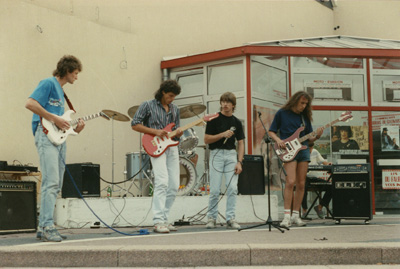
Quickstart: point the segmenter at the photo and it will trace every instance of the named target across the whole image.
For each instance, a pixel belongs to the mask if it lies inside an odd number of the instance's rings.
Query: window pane
[[[306,91],[314,98],[313,105],[326,105],[330,104],[335,105],[358,105],[362,104],[366,101],[365,90],[365,83],[363,75],[327,74],[319,74],[316,73],[312,74],[294,74],[293,90],[294,89],[293,93],[302,90]]]
[[[171,72],[171,76],[170,74],[171,79],[176,79],[181,87],[181,94],[177,97],[181,98],[194,96],[203,94],[203,88],[204,90],[203,83],[203,68],[199,68],[201,69],[193,70],[187,70],[183,71]]]
[[[384,212],[385,214],[400,213],[399,201],[400,193],[400,151],[399,147],[400,133],[400,112],[372,112],[372,120],[374,159],[375,166],[374,170],[375,198],[376,211]]]
[[[344,68],[363,69],[363,58],[340,58],[318,57],[294,57],[294,67],[303,68],[318,68],[327,69],[340,68]]]
[[[253,56],[251,62],[251,78],[252,92],[254,97],[260,98],[265,100],[281,102],[282,103],[286,101],[287,91],[287,83],[288,79],[287,74],[288,74],[287,67],[287,57],[275,57]]]
[[[208,66],[208,94],[211,95],[217,94],[221,94],[228,91],[233,92],[240,91],[244,91],[244,74],[245,74],[242,60],[232,62],[215,65]]]

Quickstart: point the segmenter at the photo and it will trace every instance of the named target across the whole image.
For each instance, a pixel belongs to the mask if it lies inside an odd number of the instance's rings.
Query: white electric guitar
[[[72,110],[69,110],[60,117],[69,122],[70,128],[66,130],[62,130],[58,128],[55,124],[49,121],[44,118],[41,118],[41,122],[43,127],[43,129],[50,141],[56,146],[60,145],[66,141],[68,135],[75,135],[79,134],[74,131],[74,126],[78,125],[79,119],[86,121],[100,117],[108,118],[105,113],[101,112],[90,115],[73,120],[71,120],[71,116],[76,113]]]

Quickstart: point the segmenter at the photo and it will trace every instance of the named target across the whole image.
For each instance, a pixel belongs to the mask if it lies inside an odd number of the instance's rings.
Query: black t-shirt
[[[347,143],[342,143],[339,139],[332,143],[332,151],[334,152],[338,151],[342,149],[359,149],[359,147],[358,143],[354,140],[351,139],[346,142]]]
[[[218,117],[208,122],[207,124],[205,133],[209,135],[215,135],[224,132],[228,130],[232,127],[235,127],[234,135],[228,139],[224,145],[225,138],[219,140],[213,143],[209,144],[209,149],[236,149],[235,143],[235,139],[238,141],[245,138],[242,124],[239,119],[234,116],[233,115],[229,117],[224,115],[220,111]]]

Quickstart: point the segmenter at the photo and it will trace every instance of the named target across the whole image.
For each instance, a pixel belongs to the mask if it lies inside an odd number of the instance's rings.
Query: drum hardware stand
[[[138,175],[139,175],[139,179],[138,177],[139,182],[139,186],[137,186],[135,182],[135,178],[132,178],[132,181],[130,185],[126,191],[125,193],[125,197],[133,185],[138,189],[140,193],[140,197],[144,196],[143,195],[143,180],[145,179],[148,181],[145,186],[146,187],[151,184],[153,184],[153,181],[151,175],[151,169],[150,169],[147,171],[146,172],[144,168]],[[140,148],[139,157],[139,170],[143,168],[143,159],[142,157],[145,152],[146,151],[142,150],[142,133],[138,133],[140,134],[139,141]],[[150,168],[150,162],[151,164],[150,158],[148,161]],[[144,178],[140,177],[141,174],[145,175],[144,176]],[[139,172],[138,170],[136,173]],[[150,173],[150,177],[149,175]]]
[[[201,194],[201,190],[199,191],[202,185],[204,187],[205,195],[207,194],[207,186],[211,185],[210,184],[209,173],[209,152],[208,145],[205,145],[204,162],[204,171],[199,181],[196,186],[195,185],[194,191],[198,193],[200,192]],[[208,151],[208,155],[207,153]]]
[[[267,155],[267,169],[268,195],[268,217],[266,222],[265,223],[239,229],[238,231],[249,229],[262,226],[264,225],[268,225],[269,227],[269,231],[271,231],[271,227],[273,227],[277,229],[282,233],[284,233],[284,230],[282,228],[289,230],[289,228],[279,226],[279,224],[277,224],[273,223],[271,216],[271,212],[270,191],[270,186],[271,178],[270,173],[271,175],[270,168],[270,159],[269,157],[270,149],[269,147],[272,142],[272,140],[269,136],[266,128],[264,124],[261,119],[261,112],[258,112],[259,118],[265,131],[264,140],[267,145],[267,151],[266,149]],[[272,147],[272,151],[276,154],[274,147]],[[282,167],[283,170],[286,176],[286,174],[285,169]]]

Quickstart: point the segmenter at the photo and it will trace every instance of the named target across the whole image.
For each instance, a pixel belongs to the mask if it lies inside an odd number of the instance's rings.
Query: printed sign
[[[400,189],[400,169],[383,169],[382,172],[382,188],[385,189]]]

